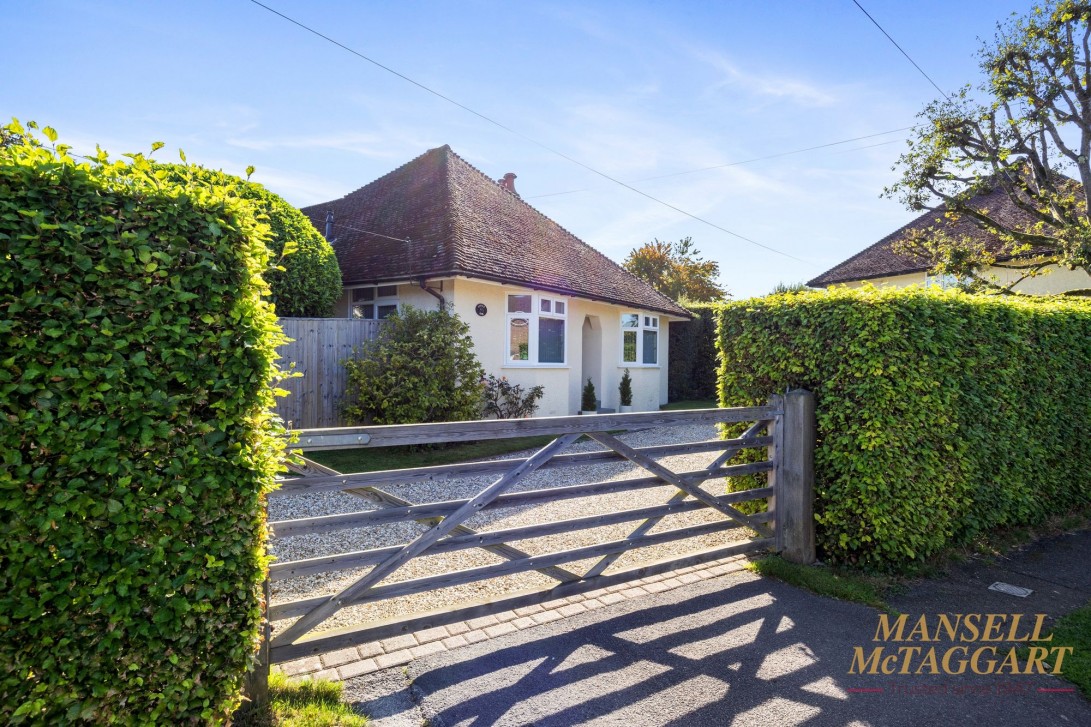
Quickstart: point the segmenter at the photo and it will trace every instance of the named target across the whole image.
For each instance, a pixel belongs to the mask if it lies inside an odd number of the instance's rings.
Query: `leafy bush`
[[[376,339],[365,343],[356,353],[356,358],[344,361],[348,376],[344,414],[350,423],[394,424],[467,420],[476,419],[481,413],[484,372],[475,355],[468,327],[457,315],[444,311],[425,311],[408,307],[386,319]]]
[[[64,149],[39,147],[33,130],[11,125],[21,140],[0,149],[0,433],[0,531],[0,722],[7,724],[202,724],[223,722],[238,704],[241,681],[256,652],[266,560],[264,494],[271,489],[283,450],[283,430],[270,414],[279,332],[261,275],[268,264],[267,231],[249,204],[197,180],[182,183],[160,178],[146,158],[136,154],[130,164],[111,162],[103,151],[93,163],[77,163]]]
[[[819,546],[829,560],[896,570],[993,527],[1036,523],[1051,515],[1091,502],[1091,398],[1091,305],[1080,301],[977,296],[951,292],[863,288],[791,294],[726,304],[720,314],[719,330],[721,403],[729,405],[763,404],[772,393],[802,386],[815,392],[817,405],[816,510]]]
[[[633,393],[631,376],[628,368],[626,368],[619,382],[619,398],[621,406],[631,406]]]
[[[303,213],[261,185],[225,173],[193,166],[171,165],[157,165],[157,175],[182,183],[188,180],[221,187],[225,195],[248,200],[264,222],[268,223],[271,234],[266,241],[275,265],[265,271],[264,276],[270,287],[270,294],[278,315],[286,317],[327,317],[332,314],[334,305],[342,294],[342,279],[334,250]]]
[[[544,396],[544,387],[540,385],[533,387],[526,393],[521,385],[513,385],[504,377],[498,378],[490,374],[483,379],[484,389],[484,399],[483,416],[500,419],[523,418],[532,416],[538,407],[538,401]]]
[[[595,388],[590,377],[582,389],[581,402],[581,411],[592,412],[597,411],[597,400]]]
[[[699,400],[711,400],[716,397],[717,385],[716,319],[714,314],[719,307],[715,304],[701,304],[686,302],[685,307],[695,316],[691,321],[673,322],[669,324],[668,401]]]

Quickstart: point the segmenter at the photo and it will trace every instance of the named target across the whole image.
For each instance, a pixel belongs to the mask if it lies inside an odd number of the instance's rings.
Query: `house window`
[[[658,364],[659,317],[655,316],[636,313],[627,313],[621,315],[622,355],[622,363],[653,366]]]
[[[383,286],[368,286],[351,288],[351,296],[350,317],[354,319],[364,319],[369,320],[384,319],[399,310],[399,304],[397,296],[397,285],[385,285]]]
[[[565,364],[566,349],[565,340],[567,305],[566,300],[533,294],[509,294],[507,298],[507,325],[506,358],[509,363],[530,365],[541,364]]]
[[[950,274],[942,274],[934,276],[926,274],[925,281],[925,286],[937,285],[943,290],[952,289],[958,287],[961,281],[957,276]]]

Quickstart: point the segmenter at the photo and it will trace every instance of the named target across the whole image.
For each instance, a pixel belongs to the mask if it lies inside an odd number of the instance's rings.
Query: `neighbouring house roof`
[[[834,284],[868,280],[926,271],[932,266],[922,257],[900,254],[894,251],[895,244],[906,237],[913,230],[924,230],[934,226],[944,227],[951,236],[968,236],[983,243],[990,252],[997,252],[1002,244],[995,235],[977,226],[965,216],[954,222],[944,218],[945,206],[927,212],[860,252],[808,282],[810,287],[825,287]],[[992,217],[1007,226],[1028,229],[1034,224],[1031,216],[1017,207],[1000,188],[974,197],[969,203],[975,208],[987,210]],[[998,260],[1012,259],[1011,255],[997,255]]]
[[[512,284],[691,318],[683,308],[527,204],[513,190],[514,174],[498,184],[445,146],[431,150],[377,180],[337,200],[306,207],[302,210],[320,232],[324,231],[327,212],[332,210],[334,246],[345,285],[459,276]]]

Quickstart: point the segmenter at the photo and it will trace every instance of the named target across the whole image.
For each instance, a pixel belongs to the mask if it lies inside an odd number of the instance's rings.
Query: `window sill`
[[[617,365],[619,369],[631,368],[644,369],[657,369],[662,367],[658,364],[649,364],[627,363],[621,363]]]
[[[515,370],[522,369],[568,369],[571,367],[566,364],[552,364],[548,363],[544,364],[507,362],[500,367],[503,369],[511,369]]]

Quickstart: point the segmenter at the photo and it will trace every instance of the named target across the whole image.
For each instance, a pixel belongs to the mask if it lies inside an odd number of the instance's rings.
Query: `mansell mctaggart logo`
[[[1061,674],[1065,657],[1074,647],[1050,645],[1054,635],[1042,633],[1046,614],[970,614],[921,615],[913,621],[905,614],[894,617],[880,613],[873,641],[882,643],[877,646],[855,646],[849,675],[960,675],[964,674],[999,675]]]

